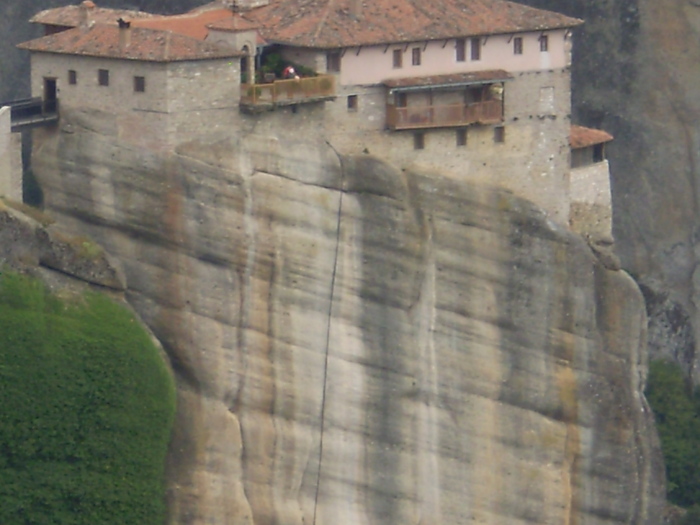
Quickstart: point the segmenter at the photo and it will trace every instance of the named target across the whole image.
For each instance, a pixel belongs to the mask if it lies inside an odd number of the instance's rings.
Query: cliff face
[[[700,327],[698,265],[700,261],[697,226],[700,222],[700,176],[698,155],[700,140],[700,92],[697,88],[700,77],[697,70],[700,52],[696,43],[700,32],[700,2],[692,0],[524,0],[532,6],[559,10],[585,19],[586,23],[577,34],[574,48],[573,101],[576,115],[583,124],[603,127],[614,134],[615,140],[608,151],[611,163],[614,229],[618,252],[624,265],[644,287],[650,319],[650,348],[653,356],[668,355],[680,362],[698,384],[700,378],[695,341]]]
[[[106,132],[96,133],[91,115],[67,114],[58,133],[36,132],[34,166],[51,212],[72,229],[97,238],[124,265],[128,299],[160,339],[172,361],[178,382],[178,415],[169,461],[170,524],[455,524],[459,523],[658,524],[665,489],[652,417],[644,399],[646,319],[641,295],[629,276],[602,266],[581,239],[548,222],[538,209],[508,193],[422,174],[398,172],[368,156],[342,158],[320,139],[249,135],[235,144],[223,138],[182,146],[176,154],[158,156],[122,143]]]

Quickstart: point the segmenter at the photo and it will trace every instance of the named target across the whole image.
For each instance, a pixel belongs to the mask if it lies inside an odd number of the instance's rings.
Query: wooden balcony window
[[[387,117],[386,124],[388,129],[397,130],[463,126],[476,123],[487,124],[501,123],[503,119],[503,100],[491,100],[486,101],[464,104],[425,105],[401,107],[387,105]]]
[[[320,76],[285,80],[277,80],[269,83],[259,84],[241,84],[241,105],[287,105],[327,99],[335,96],[335,77],[331,75],[318,75]]]

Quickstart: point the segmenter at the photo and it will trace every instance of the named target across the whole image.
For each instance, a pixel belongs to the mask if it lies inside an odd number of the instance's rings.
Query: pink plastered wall
[[[372,46],[346,49],[341,59],[341,69],[340,80],[342,85],[366,85],[377,84],[390,79],[448,74],[500,69],[510,72],[545,70],[561,68],[570,65],[570,37],[566,38],[566,29],[552,31],[524,33],[513,35],[492,35],[480,38],[481,46],[480,60],[471,60],[470,38],[466,39],[466,60],[460,63],[456,59],[456,43],[455,39],[395,45]],[[396,48],[403,52],[403,64],[401,68],[393,68],[393,52]],[[523,53],[519,55],[514,54],[514,37],[521,37],[523,41]],[[420,48],[421,65],[412,65],[413,48]],[[540,37],[544,34],[548,39],[548,51],[544,52],[540,51]]]

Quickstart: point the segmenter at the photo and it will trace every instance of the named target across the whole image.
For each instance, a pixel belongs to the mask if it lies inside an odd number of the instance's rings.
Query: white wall
[[[539,42],[540,32],[523,33],[516,35],[494,35],[481,38],[481,58],[477,61],[471,60],[470,39],[467,39],[466,60],[460,63],[456,59],[456,43],[455,39],[386,46],[375,46],[346,49],[341,59],[341,67],[340,80],[343,85],[366,85],[377,84],[389,79],[501,69],[511,72],[544,70],[564,68],[570,65],[571,38],[565,38],[566,30],[546,31],[548,38],[548,52],[541,52]],[[523,37],[523,54],[515,56],[513,48],[513,36]],[[393,68],[393,52],[396,48],[403,52],[403,67]],[[421,49],[421,65],[412,66],[412,50],[415,46]]]

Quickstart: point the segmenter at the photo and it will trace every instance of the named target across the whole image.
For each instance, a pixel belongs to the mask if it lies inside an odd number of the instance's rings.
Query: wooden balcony
[[[259,84],[242,84],[240,103],[242,108],[254,111],[273,109],[278,106],[290,105],[328,100],[335,98],[335,77],[331,75],[320,75],[320,76],[286,80],[278,80],[271,83]]]
[[[492,100],[468,104],[459,104],[399,107],[387,105],[386,127],[390,130],[403,130],[448,127],[456,127],[479,123],[480,124],[492,124],[502,122],[503,118],[503,100]]]

